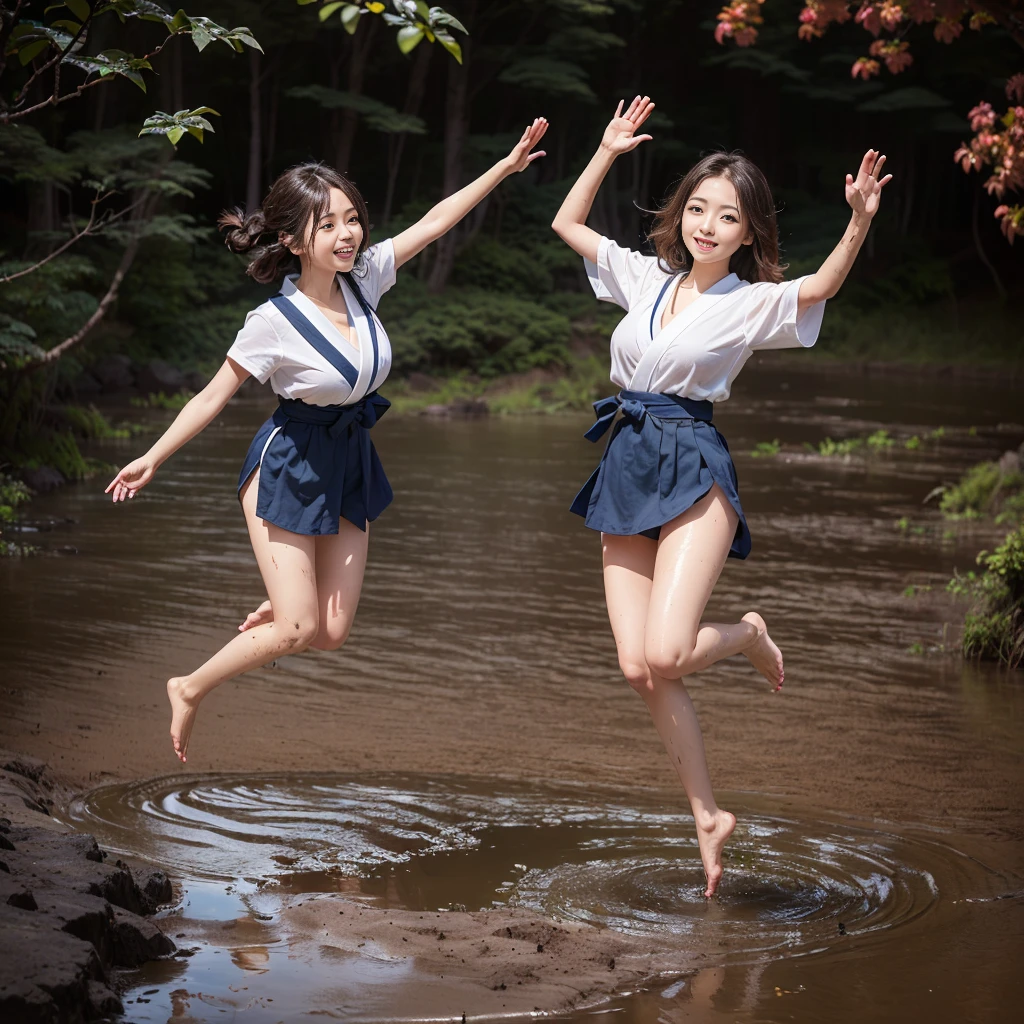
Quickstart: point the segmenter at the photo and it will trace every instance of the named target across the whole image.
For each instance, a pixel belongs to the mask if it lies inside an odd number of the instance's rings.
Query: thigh
[[[651,539],[641,536],[616,536],[602,533],[603,571],[607,609],[618,652],[620,665],[628,677],[645,673],[644,650],[646,621],[652,588],[658,544]]]
[[[321,636],[335,642],[343,641],[347,636],[353,621],[361,592],[368,550],[369,524],[366,531],[341,518],[337,535],[317,537],[315,547],[316,584]]]
[[[707,495],[685,512],[662,528],[659,540],[647,622],[649,637],[660,637],[675,644],[692,645],[695,640],[701,617],[726,560],[734,538],[739,516],[716,483]]]
[[[258,517],[256,511],[260,472],[258,468],[243,487],[240,495],[242,507],[257,563],[273,608],[276,621],[285,620],[308,627],[318,621],[314,538],[285,530]]]

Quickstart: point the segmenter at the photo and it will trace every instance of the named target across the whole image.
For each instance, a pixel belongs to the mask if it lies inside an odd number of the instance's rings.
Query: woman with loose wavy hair
[[[729,271],[748,282],[781,282],[786,265],[780,264],[776,211],[769,184],[760,169],[741,152],[715,152],[702,158],[684,177],[657,212],[648,237],[663,268],[670,273],[688,273],[692,267],[693,257],[683,240],[680,228],[686,203],[701,182],[709,178],[722,178],[732,183],[753,235],[752,244],[738,248],[729,261]]]
[[[513,151],[474,181],[433,207],[422,219],[393,237],[371,246],[367,205],[353,183],[338,171],[314,162],[287,169],[272,185],[261,209],[225,211],[218,220],[230,249],[248,256],[247,274],[264,284],[284,279],[279,293],[249,312],[214,379],[190,401],[148,453],[121,469],[106,489],[115,503],[132,498],[150,482],[159,466],[214,419],[248,376],[270,384],[280,400],[276,412],[258,429],[241,467],[237,492],[268,599],[240,625],[238,634],[191,674],[170,679],[166,685],[172,713],[170,732],[175,755],[184,763],[196,712],[203,697],[221,683],[282,656],[312,647],[334,651],[347,639],[361,591],[368,546],[368,527],[392,500],[391,490],[368,432],[390,405],[377,391],[391,368],[391,346],[375,308],[381,296],[395,284],[397,269],[459,222],[507,176],[523,170],[544,152],[531,152],[546,132],[547,122],[540,117],[527,127]]]
[[[624,114],[621,101],[598,150],[565,199],[551,226],[583,258],[597,298],[618,304],[627,312],[611,337],[612,379],[620,393],[594,404],[599,418],[585,436],[596,442],[618,418],[600,464],[574,501],[571,509],[601,533],[606,599],[623,675],[645,701],[688,798],[695,821],[708,899],[716,892],[722,876],[721,851],[736,825],[735,815],[717,806],[711,785],[700,727],[683,678],[724,658],[742,653],[777,693],[783,685],[783,659],[758,611],[749,611],[734,623],[702,622],[705,607],[727,557],[746,558],[752,543],[738,493],[736,472],[725,440],[712,424],[714,404],[729,397],[732,382],[754,351],[814,345],[827,299],[835,295],[852,266],[891,175],[879,177],[886,158],[869,149],[855,177],[847,174],[845,193],[853,215],[841,241],[816,274],[784,283],[772,195],[762,172],[742,153],[717,152],[706,156],[689,171],[657,212],[649,237],[655,256],[624,248],[585,225],[597,191],[614,160],[652,137],[635,134],[655,107],[648,97],[636,97]]]

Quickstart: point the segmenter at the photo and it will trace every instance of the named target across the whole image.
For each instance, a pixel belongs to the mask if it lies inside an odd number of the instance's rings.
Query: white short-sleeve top
[[[621,247],[606,237],[600,239],[597,264],[585,260],[588,277],[598,299],[616,303],[627,311],[611,336],[611,380],[620,388],[716,402],[728,399],[732,382],[755,350],[813,346],[820,330],[825,302],[818,303],[799,314],[798,293],[802,278],[782,283],[750,283],[731,273],[704,292],[662,329],[661,318],[666,304],[671,300],[673,285],[665,283],[678,276],[662,269],[657,258]]]
[[[249,312],[227,355],[264,384],[269,380],[275,393],[284,398],[297,399],[317,406],[354,404],[381,385],[389,373],[393,356],[388,336],[375,312],[371,314],[376,333],[376,354],[369,320],[345,276],[339,273],[338,280],[348,310],[349,320],[358,338],[358,347],[346,340],[317,306],[296,287],[297,274],[286,277],[280,292],[329,342],[353,368],[354,386],[304,338],[275,304],[269,300]],[[396,279],[394,243],[389,239],[368,248],[357,261],[351,273],[366,303],[374,311],[381,296],[391,288]]]

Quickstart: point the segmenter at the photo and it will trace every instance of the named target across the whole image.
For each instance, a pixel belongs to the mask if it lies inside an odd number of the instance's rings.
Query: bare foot
[[[250,613],[243,622],[238,627],[239,631],[245,631],[266,622],[273,622],[274,616],[270,600],[266,600],[254,611]]]
[[[200,699],[189,696],[186,692],[188,677],[172,677],[167,684],[167,691],[172,710],[172,720],[170,733],[175,752],[182,763],[186,763],[186,750]]]
[[[723,848],[736,826],[736,818],[732,813],[719,809],[706,823],[697,827],[699,846],[703,865],[707,880],[705,898],[711,898],[717,890],[723,874],[721,855]]]
[[[757,612],[748,612],[741,619],[755,626],[758,631],[758,636],[754,643],[743,652],[753,665],[767,680],[776,692],[781,690],[784,680],[784,667],[782,653],[769,636],[766,625],[762,617]]]

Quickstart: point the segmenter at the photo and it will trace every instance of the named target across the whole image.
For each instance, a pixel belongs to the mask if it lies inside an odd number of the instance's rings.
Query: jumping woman
[[[368,526],[391,501],[392,492],[367,432],[390,404],[376,392],[389,373],[392,356],[388,337],[375,311],[379,299],[395,282],[397,269],[452,228],[510,174],[521,171],[544,152],[531,152],[548,129],[542,117],[529,125],[511,153],[470,184],[438,204],[409,229],[370,247],[367,207],[356,187],[341,173],[319,164],[303,164],[284,172],[271,187],[261,210],[226,212],[220,219],[230,249],[252,255],[247,272],[260,283],[272,283],[297,262],[300,272],[286,277],[279,294],[250,312],[215,377],[181,411],[169,428],[144,456],[124,467],[106,489],[115,503],[135,496],[169,457],[212,422],[249,375],[273,386],[280,406],[255,435],[242,466],[237,492],[269,601],[245,621],[244,630],[192,673],[168,680],[173,748],[183,763],[199,702],[215,687],[243,673],[306,648],[336,650],[347,638],[359,600],[367,554]]]
[[[731,655],[744,654],[777,692],[784,682],[783,658],[757,611],[732,624],[702,622],[703,612],[727,557],[746,558],[752,545],[727,444],[712,424],[713,405],[728,398],[733,380],[754,351],[814,345],[827,300],[837,293],[859,252],[890,174],[878,180],[886,157],[867,151],[855,179],[847,174],[845,194],[853,214],[842,240],[815,274],[783,283],[773,199],[763,174],[741,153],[714,153],[692,168],[658,212],[649,237],[655,257],[624,248],[585,225],[596,194],[613,161],[652,136],[635,134],[655,107],[648,97],[636,97],[623,115],[621,101],[596,153],[563,202],[552,227],[584,260],[595,295],[627,310],[611,336],[611,379],[621,390],[617,396],[594,404],[599,418],[586,436],[596,442],[621,412],[599,466],[571,505],[590,528],[601,532],[606,600],[622,673],[646,703],[691,805],[706,879],[705,898],[714,895],[722,875],[722,849],[735,827],[735,815],[718,807],[712,789],[700,727],[683,679]]]

